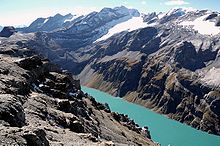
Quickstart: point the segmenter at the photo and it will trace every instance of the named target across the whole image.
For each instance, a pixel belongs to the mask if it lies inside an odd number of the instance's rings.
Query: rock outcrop
[[[220,26],[220,17],[218,17],[215,24],[216,26]]]

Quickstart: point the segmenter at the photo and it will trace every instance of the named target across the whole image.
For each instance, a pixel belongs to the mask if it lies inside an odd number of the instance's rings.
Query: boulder
[[[60,100],[58,104],[59,104],[59,105],[58,109],[62,111],[69,112],[70,112],[71,106],[71,105],[69,101],[70,100]]]
[[[21,104],[15,96],[8,94],[0,94],[0,120],[2,120],[10,124],[10,126],[12,126],[21,127],[25,125],[25,115],[24,110]]]
[[[71,131],[79,133],[84,133],[84,131],[85,131],[83,126],[82,123],[76,120],[74,121],[70,121],[70,123],[69,127]]]
[[[46,135],[45,131],[41,129],[38,129],[33,132],[28,133],[23,135],[23,136],[26,140],[27,141],[27,145],[40,146],[49,146],[49,143],[46,137]]]
[[[209,20],[214,18],[218,16],[218,14],[214,13],[212,14],[211,14],[205,18],[205,20]]]
[[[17,62],[18,65],[23,68],[27,70],[30,70],[36,68],[37,66],[41,66],[43,64],[40,57],[38,56],[31,56],[33,57],[28,57],[19,61],[20,62]]]

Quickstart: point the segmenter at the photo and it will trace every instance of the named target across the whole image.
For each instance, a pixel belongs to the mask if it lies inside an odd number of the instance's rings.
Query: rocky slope
[[[28,43],[35,50],[43,54],[53,61],[61,65],[79,77],[84,85],[105,91],[117,96],[123,97],[129,101],[139,103],[160,113],[167,115],[171,118],[216,135],[220,135],[220,103],[219,105],[220,97],[219,78],[217,77],[219,69],[220,29],[218,24],[220,15],[218,12],[213,12],[206,10],[174,9],[166,13],[152,13],[139,16],[148,27],[142,28],[132,31],[127,30],[110,35],[103,40],[99,41],[97,40],[112,30],[108,28],[103,32],[102,26],[106,27],[106,21],[114,18],[108,17],[110,12],[115,13],[115,9],[103,9],[101,12],[89,14],[73,26],[56,32],[44,33],[36,33],[36,38]],[[94,25],[88,25],[88,22],[93,22],[98,19]],[[110,18],[105,21],[105,17]],[[129,10],[122,7],[121,9]]]
[[[1,61],[0,74],[1,77],[0,82],[1,85],[0,90],[0,145],[34,145],[38,146],[61,145],[72,145],[76,146],[89,145],[147,145],[152,146],[156,145],[149,139],[150,137],[149,131],[145,128],[141,128],[126,116],[121,114],[111,112],[105,105],[98,103],[91,97],[81,91],[79,80],[74,79],[71,74],[55,65],[51,63],[46,59],[35,52],[29,44],[31,42],[36,41],[36,36],[33,34],[22,34],[16,33],[8,38],[0,38],[0,63]]]

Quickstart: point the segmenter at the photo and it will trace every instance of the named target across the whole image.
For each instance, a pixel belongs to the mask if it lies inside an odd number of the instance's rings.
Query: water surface
[[[162,115],[156,113],[148,109],[138,105],[131,103],[128,102],[120,98],[116,97],[114,97],[104,92],[90,88],[84,87],[82,87],[82,91],[86,92],[92,96],[99,102],[104,103],[108,103],[112,111],[118,112],[121,113],[126,114],[137,123],[141,126],[148,126],[151,133],[151,136],[154,141],[158,142],[163,146],[169,146],[167,145],[174,146],[220,146],[220,136],[211,135],[201,131],[197,130],[186,125],[173,120],[169,119]]]

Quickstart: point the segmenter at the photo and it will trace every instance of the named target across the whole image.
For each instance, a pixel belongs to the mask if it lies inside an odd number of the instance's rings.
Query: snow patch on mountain
[[[108,33],[97,40],[96,41],[96,42],[99,41],[105,40],[110,37],[114,35],[115,34],[119,33],[123,31],[129,31],[129,32],[137,29],[142,28],[149,26],[147,23],[143,22],[143,18],[140,16],[138,17],[133,17],[127,21],[120,23],[116,25],[110,29],[109,29]]]
[[[75,16],[71,16],[73,17],[69,19],[69,18],[64,20],[64,23],[73,21],[75,19],[81,15],[73,15]]]
[[[48,18],[46,18],[43,23],[44,24],[50,19]]]
[[[211,14],[206,14],[208,15],[204,15],[198,18],[193,21],[188,21],[182,22],[178,25],[181,25],[185,27],[189,27],[195,29],[193,30],[197,30],[200,34],[207,35],[216,35],[220,33],[220,27],[215,26],[215,22],[207,21],[209,20],[205,21],[205,18],[209,16]]]
[[[204,76],[201,80],[207,84],[209,85],[216,86],[220,86],[220,77],[219,79],[220,73],[220,68],[216,68],[214,67],[212,68],[206,72]]]
[[[160,19],[164,17],[165,15],[166,17],[166,13],[161,13],[163,12],[159,13],[157,17],[159,18],[157,19]]]

